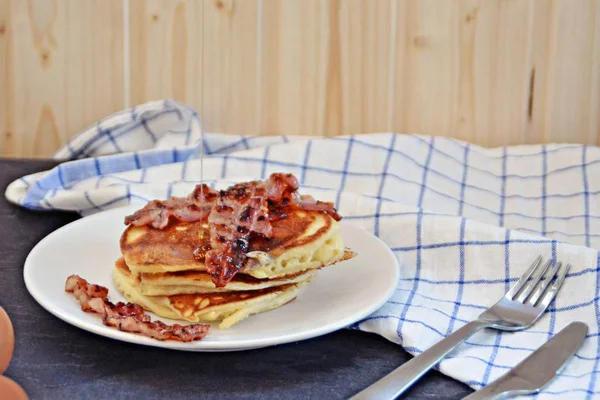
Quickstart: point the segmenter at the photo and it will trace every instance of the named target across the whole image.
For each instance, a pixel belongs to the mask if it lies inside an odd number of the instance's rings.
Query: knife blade
[[[499,399],[528,394],[537,393],[552,381],[566,365],[584,341],[588,331],[588,326],[581,322],[573,322],[563,329],[550,340],[543,345],[504,375],[481,389],[464,398],[464,400]]]

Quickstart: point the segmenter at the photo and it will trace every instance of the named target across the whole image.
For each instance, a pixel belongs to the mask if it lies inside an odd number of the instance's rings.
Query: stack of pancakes
[[[273,238],[267,239],[257,237],[249,242],[251,260],[225,287],[217,287],[206,270],[202,253],[209,245],[209,228],[206,223],[173,221],[163,229],[156,229],[149,226],[128,226],[122,236],[120,242],[122,257],[116,262],[113,277],[115,284],[127,299],[162,317],[193,322],[219,322],[219,328],[226,329],[251,315],[277,308],[295,299],[301,289],[313,279],[318,269],[352,257],[353,253],[345,250],[339,230],[339,223],[325,213],[317,211],[305,211],[300,209],[273,223]]]

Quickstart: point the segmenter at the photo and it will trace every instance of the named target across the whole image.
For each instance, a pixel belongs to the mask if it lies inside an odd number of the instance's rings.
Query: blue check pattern
[[[489,330],[476,335],[437,367],[440,371],[478,389],[506,372],[569,323],[578,319],[590,325],[589,336],[570,364],[538,397],[584,399],[600,397],[599,371],[600,353],[600,242],[600,179],[600,149],[596,147],[554,144],[487,149],[449,138],[389,133],[323,138],[300,136],[256,136],[205,134],[201,141],[201,122],[197,113],[184,104],[169,100],[146,103],[110,116],[83,131],[56,153],[55,158],[62,161],[56,168],[20,178],[7,187],[6,196],[12,202],[33,210],[72,210],[84,215],[151,199],[186,195],[201,178],[199,155],[205,153],[203,178],[215,187],[223,187],[240,180],[263,178],[276,171],[292,172],[300,179],[302,191],[335,203],[347,222],[362,227],[384,240],[400,260],[402,275],[394,295],[381,309],[349,328],[378,333],[416,355],[475,317],[505,293],[538,254],[571,263],[573,267],[555,303],[535,326],[525,332],[503,333]]]

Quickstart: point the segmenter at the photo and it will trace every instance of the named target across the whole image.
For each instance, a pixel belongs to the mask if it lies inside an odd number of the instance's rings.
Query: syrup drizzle
[[[203,123],[204,122],[200,121],[200,180],[201,188],[200,186],[200,191],[201,199],[204,199],[203,192],[203,182],[204,184],[203,175],[203,170],[204,148],[204,140],[203,136],[204,132]]]
[[[199,117],[200,131],[200,181],[201,186],[200,191],[201,198],[204,199],[203,192],[203,185],[204,181],[203,178],[203,170],[204,148],[204,126],[203,119],[201,120]],[[201,100],[200,104],[202,119],[204,116],[203,87],[200,94]],[[204,51],[202,51],[201,62],[202,67],[205,72],[204,63]],[[202,11],[201,9],[203,18],[206,15],[204,9],[204,0],[201,5]],[[202,35],[203,41],[206,36],[204,33],[204,23],[202,23],[202,27],[203,33]],[[205,49],[204,42],[202,48]]]

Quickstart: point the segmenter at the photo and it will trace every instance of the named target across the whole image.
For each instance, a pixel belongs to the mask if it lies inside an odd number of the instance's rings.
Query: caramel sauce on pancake
[[[268,288],[249,291],[240,291],[217,293],[189,294],[176,295],[166,296],[171,304],[176,308],[183,311],[194,310],[193,312],[199,311],[208,307],[241,301],[274,293],[284,291],[296,284],[288,284]]]

